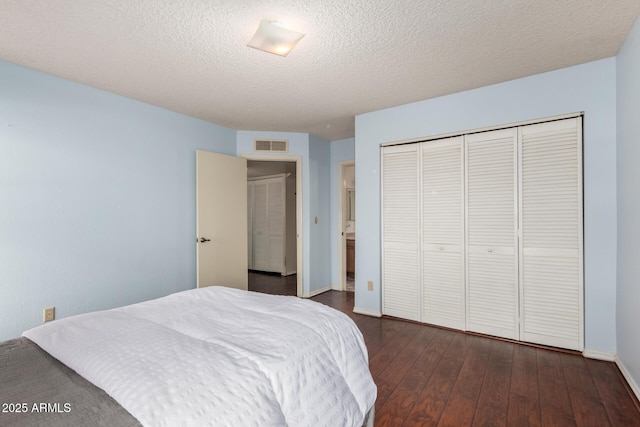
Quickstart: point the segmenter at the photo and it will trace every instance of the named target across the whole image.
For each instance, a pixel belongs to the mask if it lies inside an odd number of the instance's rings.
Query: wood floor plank
[[[412,409],[420,394],[424,388],[450,344],[455,334],[445,330],[440,330],[434,329],[434,335],[428,345],[424,347],[423,351],[402,378],[395,390],[376,414],[376,426],[380,427],[389,426],[389,427],[401,425]]]
[[[367,319],[357,318],[356,324],[362,333],[368,350],[369,359],[375,355],[384,345],[384,340],[382,326],[382,319],[378,319],[372,317],[362,316],[363,318],[367,317]]]
[[[539,349],[536,350],[538,373],[538,379],[540,402],[541,421],[543,426],[576,426],[568,390],[566,383],[560,358],[560,353]]]
[[[469,340],[470,336],[462,334],[457,334],[452,341],[444,355],[438,364],[436,369],[424,389],[420,394],[416,403],[402,425],[407,427],[412,426],[436,426],[445,407],[456,380],[464,362],[469,345]]]
[[[519,426],[520,425],[537,426],[541,425],[537,367],[536,349],[522,345],[515,345],[514,349],[511,381],[510,396],[508,407],[507,425]]]
[[[590,372],[585,362],[584,357],[577,355],[560,354],[560,356],[573,410],[574,415],[577,425],[594,425],[605,427],[611,425],[608,418],[607,414]]]
[[[613,426],[640,426],[640,413],[635,403],[626,386],[621,382],[616,366],[609,362],[601,361],[590,359],[585,359],[585,362],[591,374],[610,421]]]
[[[398,384],[415,362],[418,357],[422,354],[432,339],[437,333],[437,329],[426,327],[421,327],[419,331],[406,347],[400,351],[387,367],[380,373],[379,378],[385,381]]]
[[[491,351],[479,398],[473,423],[474,426],[489,426],[502,427],[506,426],[513,359],[513,353],[514,345],[503,341],[493,340],[491,347]]]
[[[365,328],[361,329],[365,338],[365,342],[367,345],[370,360],[396,336],[406,326],[406,322],[396,321],[383,321],[384,319],[376,319],[377,323],[373,322],[369,323]]]
[[[472,425],[501,427],[520,426],[640,426],[640,412],[627,392],[627,388],[613,363],[587,360],[580,355],[569,354],[491,339],[486,367],[473,418]],[[485,357],[469,353],[474,346],[471,336],[451,330],[436,329],[429,340],[430,333],[422,331],[432,327],[386,318],[374,318],[353,313],[354,298],[352,292],[331,291],[312,298],[346,312],[356,323],[362,332],[369,352],[369,357],[377,367],[371,369],[379,391],[376,406],[376,426],[430,426],[450,424],[455,420],[467,426],[469,403],[462,400],[457,388],[478,389],[477,380],[469,366],[481,366],[477,362]],[[453,417],[457,409],[462,413],[458,418]],[[403,348],[393,348],[397,344]]]
[[[474,418],[477,405],[488,363],[491,347],[491,340],[487,338],[475,336],[471,336],[469,340],[469,346],[464,363],[457,378],[444,410],[439,421],[438,426],[443,427],[452,427],[471,426]]]
[[[392,339],[385,343],[381,349],[372,357],[370,359],[370,367],[371,373],[378,378],[384,370],[392,363],[396,356],[401,353],[421,330],[423,327],[420,325],[403,322],[398,323],[402,323],[402,327]]]
[[[382,408],[389,397],[394,390],[396,385],[391,383],[387,383],[382,380],[376,380],[377,392],[377,397],[375,405],[376,414],[381,411]],[[377,420],[377,414],[376,417]]]

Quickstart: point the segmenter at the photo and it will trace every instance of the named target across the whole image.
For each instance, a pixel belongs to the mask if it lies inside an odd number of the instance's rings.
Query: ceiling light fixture
[[[287,56],[305,34],[283,28],[280,23],[263,20],[255,34],[249,42],[247,46],[258,49],[263,51],[281,56]]]

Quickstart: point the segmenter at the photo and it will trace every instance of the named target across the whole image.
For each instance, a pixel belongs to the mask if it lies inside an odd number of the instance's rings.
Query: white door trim
[[[303,257],[302,252],[303,244],[302,221],[303,223],[302,204],[303,193],[302,178],[302,156],[288,155],[254,154],[242,154],[239,156],[248,160],[261,161],[283,161],[296,163],[296,225],[297,243],[296,247],[297,251],[297,261],[296,265],[297,269],[297,297],[303,297],[303,278],[304,272],[307,267],[303,264]]]

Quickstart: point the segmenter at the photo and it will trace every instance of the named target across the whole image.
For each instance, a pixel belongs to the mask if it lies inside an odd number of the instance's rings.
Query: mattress
[[[48,323],[25,332],[24,336],[107,394],[143,425],[158,426],[189,425],[272,426],[362,426],[375,401],[376,388],[368,368],[368,356],[361,333],[348,316],[324,305],[294,297],[267,295],[221,287],[210,287],[177,293],[163,298],[121,308],[71,317]]]

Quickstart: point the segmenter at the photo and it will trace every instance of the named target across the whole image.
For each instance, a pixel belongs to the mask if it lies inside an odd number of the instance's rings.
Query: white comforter
[[[48,323],[27,331],[23,334],[56,358],[105,391],[144,425],[161,426],[213,425],[218,426],[361,426],[367,411],[374,405],[376,388],[368,368],[368,357],[361,333],[350,319],[342,313],[318,303],[293,297],[273,296],[220,287],[211,287],[182,292],[158,299],[121,308],[71,317]]]

